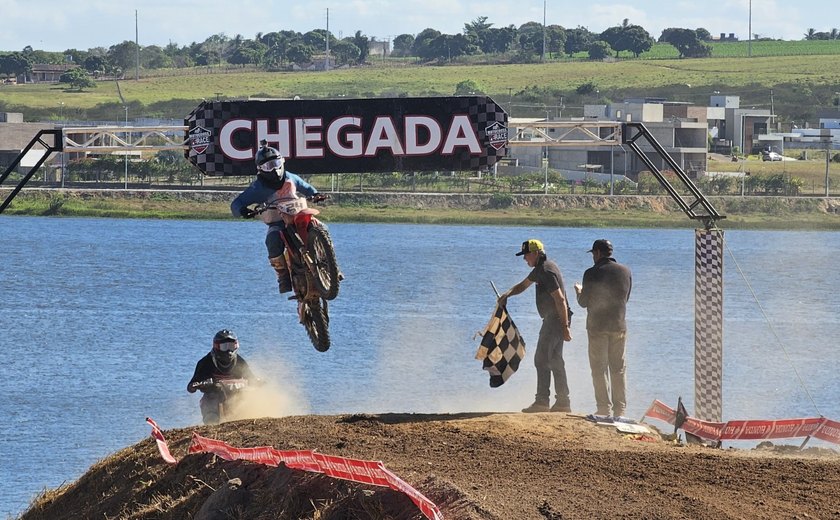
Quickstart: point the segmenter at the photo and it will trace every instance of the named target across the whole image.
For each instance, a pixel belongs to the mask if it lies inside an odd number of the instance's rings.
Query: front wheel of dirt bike
[[[326,352],[330,347],[330,340],[328,326],[328,319],[325,311],[319,302],[305,302],[303,305],[303,324],[314,347],[320,352]]]
[[[321,225],[313,224],[308,231],[307,242],[307,248],[315,265],[316,271],[314,279],[314,283],[324,299],[331,300],[337,296],[339,289],[339,271],[332,241],[326,228]]]

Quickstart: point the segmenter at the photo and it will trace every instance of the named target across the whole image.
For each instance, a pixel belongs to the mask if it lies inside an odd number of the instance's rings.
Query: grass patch
[[[559,210],[534,207],[494,207],[477,210],[460,208],[412,208],[410,198],[401,206],[377,202],[365,203],[332,204],[322,207],[321,219],[327,223],[344,222],[443,224],[506,226],[549,226],[605,228],[609,227],[640,228],[691,228],[703,226],[701,222],[690,219],[679,209],[659,211],[642,208],[624,209],[582,208],[570,208]],[[187,199],[157,200],[153,198],[86,198],[25,191],[18,196],[4,213],[11,215],[162,219],[232,220],[228,201],[203,202]],[[725,229],[779,229],[840,230],[840,214],[827,213],[819,208],[820,199],[809,198],[757,197],[714,197],[712,203],[725,218],[718,223]],[[56,208],[55,199],[61,196],[62,203]]]
[[[689,100],[695,95],[707,101],[709,93],[716,89],[734,91],[746,88],[765,97],[770,88],[781,85],[802,86],[805,91],[792,93],[799,104],[808,99],[813,85],[823,85],[833,92],[840,83],[840,42],[753,42],[753,58],[719,57],[700,59],[635,59],[610,63],[573,60],[554,61],[544,64],[508,64],[393,67],[377,66],[337,70],[327,73],[247,71],[227,74],[209,73],[211,69],[183,70],[180,74],[121,81],[120,88],[129,108],[129,116],[182,118],[211,92],[221,93],[222,99],[246,99],[252,96],[286,98],[298,95],[308,98],[453,95],[457,84],[467,78],[480,78],[484,91],[503,103],[512,96],[516,101],[530,101],[535,93],[551,91],[572,95],[577,87],[588,82],[597,83],[602,98],[619,100],[625,91],[654,91],[658,89],[691,86],[677,93]],[[9,111],[22,111],[27,119],[96,119],[122,121],[124,112],[115,81],[101,81],[96,88],[73,93],[58,85],[44,84],[0,85],[0,108]],[[731,49],[727,55],[738,56],[746,42],[713,45],[715,49]],[[659,53],[673,47],[656,45]],[[784,54],[808,51],[813,55]],[[783,103],[780,89],[777,107]]]

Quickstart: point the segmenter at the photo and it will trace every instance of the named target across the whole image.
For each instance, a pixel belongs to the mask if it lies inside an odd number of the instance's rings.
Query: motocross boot
[[[280,293],[289,293],[292,289],[291,277],[284,258],[283,256],[278,257],[268,258],[271,265],[276,271]]]

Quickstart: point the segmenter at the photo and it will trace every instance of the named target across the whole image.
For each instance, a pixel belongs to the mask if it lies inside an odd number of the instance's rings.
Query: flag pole
[[[491,279],[490,283],[497,297],[497,300],[500,296],[500,294],[497,289],[493,281]]]

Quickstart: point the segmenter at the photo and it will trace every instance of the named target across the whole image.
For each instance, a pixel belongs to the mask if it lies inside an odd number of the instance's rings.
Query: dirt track
[[[437,504],[446,519],[688,518],[840,518],[840,454],[817,448],[789,456],[793,450],[720,450],[697,446],[682,446],[657,437],[652,443],[619,434],[614,428],[599,426],[573,415],[548,413],[544,414],[506,414],[306,416],[243,421],[196,429],[204,436],[223,440],[236,447],[272,446],[278,449],[314,449],[326,454],[383,461],[385,466]],[[270,468],[244,462],[227,462],[207,454],[185,455],[193,429],[164,431],[174,456],[184,458],[176,467],[164,463],[151,439],[130,447],[97,464],[76,483],[41,500],[23,519],[96,518],[146,519],[379,518],[419,519],[423,516],[407,498],[399,493],[284,468]],[[243,485],[234,492],[212,498],[223,513],[210,513],[208,498],[231,478],[239,478]]]

